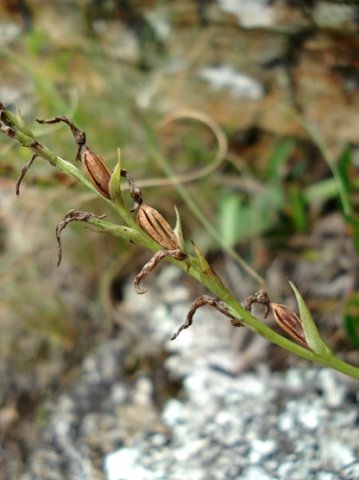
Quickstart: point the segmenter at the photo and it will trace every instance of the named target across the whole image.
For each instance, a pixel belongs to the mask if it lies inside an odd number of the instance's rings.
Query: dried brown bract
[[[106,215],[97,216],[89,212],[70,210],[65,216],[61,222],[57,225],[56,230],[56,237],[58,245],[58,260],[57,265],[59,266],[61,262],[62,258],[62,252],[61,235],[62,231],[66,228],[69,223],[76,221],[89,222],[90,219],[95,218],[102,219],[106,217]]]
[[[267,293],[263,290],[259,290],[259,291],[252,295],[246,298],[244,304],[246,310],[251,311],[251,308],[254,303],[256,303],[264,305],[265,313],[264,318],[268,318],[267,317],[270,311],[270,299]]]
[[[126,178],[128,181],[131,196],[134,201],[134,204],[132,208],[131,207],[131,212],[135,212],[143,202],[142,193],[140,189],[135,183],[130,175],[127,170],[123,169],[121,169],[121,177]]]
[[[292,338],[298,342],[298,343],[306,348],[310,349],[306,339],[301,320],[298,315],[285,305],[278,304],[271,301],[270,305],[275,319],[278,325]]]
[[[192,325],[194,315],[199,308],[207,305],[212,307],[229,318],[230,318],[233,326],[243,326],[239,319],[230,314],[228,310],[223,302],[207,295],[202,295],[192,303],[191,307],[187,315],[186,320],[174,334],[172,335],[171,340],[176,339],[182,330],[186,329]]]
[[[144,277],[155,270],[160,261],[167,257],[171,257],[177,260],[185,260],[186,254],[179,249],[175,249],[173,250],[162,250],[156,253],[145,265],[140,272],[136,277],[134,281],[134,286],[137,294],[145,294],[147,290],[141,289],[140,285]]]
[[[81,160],[84,169],[91,181],[99,192],[106,198],[110,199],[109,187],[109,183],[111,176],[111,172],[102,159],[88,148],[86,144],[86,136],[85,132],[79,129],[65,116],[58,116],[51,119],[45,120],[37,119],[37,122],[43,124],[52,124],[62,122],[66,124],[70,127],[78,147],[76,158],[76,160]]]
[[[75,140],[78,146],[78,152],[77,150],[76,160],[81,160],[81,150],[82,146],[86,145],[86,136],[85,132],[76,127],[74,123],[65,116],[61,115],[46,120],[42,119],[36,119],[37,122],[41,124],[54,124],[62,122],[68,125],[71,130]]]
[[[36,154],[34,154],[29,161],[22,169],[18,180],[16,184],[16,194],[19,198],[20,192],[20,186],[23,179],[27,172],[30,168],[35,159],[38,155]]]
[[[6,135],[11,138],[15,136],[16,132],[15,129],[10,126],[8,126],[5,124],[1,122],[0,123],[0,130]]]

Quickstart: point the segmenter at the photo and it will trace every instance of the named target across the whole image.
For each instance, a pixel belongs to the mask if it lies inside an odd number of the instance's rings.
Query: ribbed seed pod
[[[154,240],[166,250],[176,250],[180,249],[179,242],[172,228],[157,210],[144,203],[141,203],[137,211],[136,221],[141,228]]]
[[[90,179],[99,192],[105,197],[110,199],[109,183],[111,176],[111,172],[100,157],[95,154],[85,146],[82,146],[80,154],[82,163],[85,170]]]
[[[147,262],[135,279],[134,284],[137,293],[141,294],[146,292],[146,290],[141,289],[140,285],[143,278],[153,271],[162,259],[170,257],[176,260],[181,261],[185,259],[186,255],[182,250],[178,239],[174,231],[168,223],[157,210],[142,202],[142,198],[137,210],[136,220],[139,226],[156,242],[163,248],[163,250],[156,252],[149,262]],[[133,194],[133,197],[136,202],[136,198]]]
[[[270,305],[275,319],[277,323],[289,336],[295,340],[301,345],[309,349],[310,349],[306,339],[301,320],[295,312],[285,305],[283,305],[271,302]]]

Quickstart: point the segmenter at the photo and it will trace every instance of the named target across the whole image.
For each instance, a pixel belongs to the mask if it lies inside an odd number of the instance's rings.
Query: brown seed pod
[[[136,219],[139,226],[155,241],[164,249],[157,252],[151,259],[142,269],[135,279],[134,284],[137,293],[141,294],[147,291],[140,288],[140,284],[144,277],[150,273],[155,269],[162,259],[170,257],[180,261],[185,259],[186,255],[182,250],[178,239],[174,231],[168,223],[157,210],[144,203],[139,189],[131,182],[131,194],[135,202],[137,210]]]
[[[111,172],[100,157],[92,152],[85,144],[81,149],[80,154],[81,160],[84,168],[91,181],[102,195],[110,200],[109,183],[111,176]]]
[[[172,228],[157,210],[144,203],[141,203],[138,208],[137,213],[136,220],[139,226],[154,240],[166,250],[180,250],[179,242]]]
[[[270,305],[275,319],[277,323],[289,336],[295,340],[301,345],[310,350],[310,348],[307,342],[305,334],[303,329],[302,322],[298,315],[285,305],[278,304],[271,301]]]
[[[50,119],[45,120],[43,119],[37,119],[37,122],[41,124],[54,124],[62,122],[68,125],[71,130],[78,147],[76,158],[76,160],[81,160],[84,168],[91,181],[99,192],[106,198],[110,199],[109,187],[109,183],[111,176],[111,172],[100,157],[92,152],[86,145],[86,136],[85,132],[81,130],[70,120],[65,115],[61,115]]]

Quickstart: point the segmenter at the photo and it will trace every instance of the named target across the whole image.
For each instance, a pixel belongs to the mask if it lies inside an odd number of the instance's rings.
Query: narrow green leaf
[[[338,197],[338,191],[336,181],[332,178],[322,180],[310,185],[303,190],[302,193],[304,201],[310,204],[314,202],[324,202],[332,199]]]
[[[345,216],[350,216],[352,212],[352,203],[350,195],[350,180],[348,174],[348,168],[351,161],[351,155],[350,150],[346,148],[340,157],[338,162],[331,164],[332,171],[336,182],[340,200],[343,211]]]
[[[284,204],[284,198],[280,189],[271,185],[263,191],[261,195],[254,197],[247,202],[239,196],[231,194],[223,198],[220,204],[219,217],[219,230],[222,241],[227,247],[233,247],[237,244],[248,240],[248,239],[260,236],[270,228],[277,223],[278,213]]]
[[[346,147],[343,151],[337,163],[337,167],[340,177],[345,193],[349,196],[351,189],[351,180],[349,172],[349,169],[352,162],[352,154],[350,148]]]
[[[344,311],[343,321],[347,336],[351,342],[353,346],[359,350],[359,294],[353,294],[346,302],[345,306]]]
[[[110,195],[113,202],[117,204],[123,205],[123,200],[121,190],[121,156],[120,149],[118,149],[118,158],[117,163],[114,169],[110,179],[109,186]]]
[[[182,224],[179,212],[176,206],[175,205],[176,220],[176,224],[174,230],[174,232],[178,240],[179,245],[182,251],[184,252],[185,250],[185,245],[184,241],[182,228]]]
[[[266,176],[271,182],[278,183],[281,177],[280,170],[282,166],[290,157],[293,153],[296,147],[296,140],[288,138],[279,143],[275,148],[273,152],[268,161],[267,168]]]
[[[33,133],[29,127],[26,124],[18,107],[16,107],[16,117],[18,129],[19,127],[23,133],[31,137],[31,138],[35,138]]]
[[[307,210],[303,195],[301,190],[297,184],[292,184],[289,189],[289,193],[291,202],[291,213],[293,222],[298,232],[303,233],[306,231],[308,225],[307,216]]]
[[[300,293],[294,284],[289,280],[290,285],[294,292],[296,297],[299,309],[300,317],[305,335],[309,346],[314,352],[323,357],[328,357],[333,355],[330,349],[321,337],[309,310]]]
[[[240,197],[233,194],[231,194],[224,197],[220,204],[219,220],[220,224],[219,224],[222,240],[225,245],[229,247],[234,247],[238,240],[238,234],[240,230],[239,225],[239,220],[241,217],[241,211],[242,201]]]

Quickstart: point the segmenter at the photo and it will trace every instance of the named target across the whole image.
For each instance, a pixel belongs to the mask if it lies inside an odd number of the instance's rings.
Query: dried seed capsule
[[[305,334],[303,329],[302,322],[298,315],[285,305],[283,305],[271,302],[270,305],[275,319],[277,323],[289,336],[295,340],[301,345],[309,349],[310,348],[307,342]]]
[[[106,198],[110,199],[109,184],[111,176],[111,172],[100,157],[93,153],[86,145],[86,136],[85,132],[81,130],[70,120],[65,116],[61,115],[50,119],[45,120],[41,119],[37,119],[37,122],[41,124],[55,124],[61,122],[65,123],[70,127],[75,140],[78,146],[78,152],[77,150],[76,160],[81,160],[85,170],[97,190]]]
[[[156,253],[135,278],[134,285],[137,293],[141,294],[147,291],[140,288],[140,284],[144,277],[154,270],[162,259],[170,257],[180,261],[185,259],[186,255],[182,250],[178,239],[174,231],[168,223],[157,210],[144,203],[142,197],[140,190],[136,188],[132,181],[130,182],[131,194],[135,202],[137,210],[136,220],[139,226],[155,241],[164,249]],[[126,171],[127,179],[128,175]]]
[[[111,172],[100,157],[95,154],[84,144],[81,148],[80,155],[83,166],[87,174],[92,182],[100,193],[106,198],[110,199],[109,187],[109,183],[111,176]]]
[[[137,213],[136,220],[139,226],[154,240],[166,250],[180,250],[180,247],[178,239],[170,225],[168,223],[157,210],[144,203],[141,203],[138,208]]]

